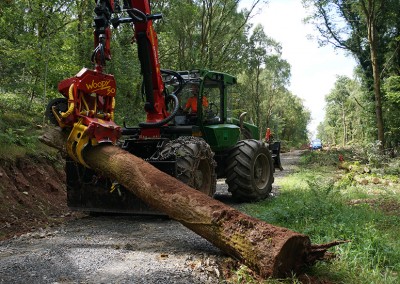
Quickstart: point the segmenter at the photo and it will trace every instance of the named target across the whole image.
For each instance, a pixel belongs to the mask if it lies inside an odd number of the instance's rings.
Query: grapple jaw
[[[100,143],[110,143],[115,144],[121,135],[122,130],[114,121],[114,116],[116,85],[114,76],[83,68],[76,76],[67,79],[60,82],[58,88],[60,92],[65,97],[64,102],[59,99],[53,100],[47,108],[46,114],[52,122],[63,128],[71,128],[66,147],[69,155],[73,160],[80,163],[86,167],[90,167],[85,162],[82,155],[84,148],[89,145],[95,146]]]

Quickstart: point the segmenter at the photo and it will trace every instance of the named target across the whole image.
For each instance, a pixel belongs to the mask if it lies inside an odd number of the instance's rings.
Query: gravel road
[[[94,217],[88,216],[83,218],[68,222],[59,227],[29,233],[0,243],[0,283],[164,283],[221,283],[223,275],[219,264],[230,258],[205,240],[183,226],[179,222],[158,216],[104,216]],[[276,183],[286,172],[290,172],[298,160],[299,152],[293,152],[282,155],[283,172],[276,171]],[[230,197],[226,185],[220,180],[218,184],[217,198],[226,202],[230,203]],[[276,185],[273,192],[277,192]]]

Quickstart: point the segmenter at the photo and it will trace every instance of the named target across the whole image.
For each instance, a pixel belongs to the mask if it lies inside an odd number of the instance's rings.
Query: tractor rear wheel
[[[214,154],[208,144],[203,139],[194,137],[187,137],[183,136],[171,141],[172,142],[167,143],[162,152],[169,151],[175,154],[177,162],[177,179],[178,179],[191,187],[202,192],[211,197],[213,196],[216,190],[216,175],[215,171],[216,163],[214,160]]]
[[[271,155],[265,144],[260,141],[252,139],[248,139],[246,140],[239,141],[230,153],[227,159],[226,182],[229,186],[229,190],[232,194],[233,198],[238,201],[257,201],[267,198],[272,189],[274,167]]]

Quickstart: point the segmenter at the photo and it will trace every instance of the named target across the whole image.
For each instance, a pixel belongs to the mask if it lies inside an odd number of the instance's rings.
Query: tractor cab
[[[173,122],[176,125],[197,125],[199,126],[221,124],[226,123],[227,115],[226,108],[228,87],[236,83],[236,78],[227,74],[205,70],[193,70],[189,71],[178,71],[184,80],[184,85],[182,90],[178,95],[179,105],[179,110]]]
[[[232,91],[237,82],[235,77],[225,73],[206,70],[193,70],[189,71],[178,71],[184,81],[182,91],[177,94],[179,104],[179,110],[171,124],[173,126],[182,128],[187,127],[191,128],[191,135],[201,137],[207,141],[214,152],[223,151],[234,147],[241,138],[241,127],[239,124],[239,120],[228,117],[229,109],[229,102],[232,98]],[[255,126],[245,123],[249,134],[248,138],[259,137],[258,130]]]

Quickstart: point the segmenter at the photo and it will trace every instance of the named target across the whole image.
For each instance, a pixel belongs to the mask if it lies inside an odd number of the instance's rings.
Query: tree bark
[[[284,277],[300,271],[304,266],[313,264],[317,260],[327,255],[327,249],[338,244],[337,242],[320,246],[312,245],[308,236],[294,232],[288,229],[271,225],[242,213],[192,188],[155,168],[150,164],[118,147],[110,145],[100,145],[95,147],[87,147],[83,155],[87,164],[97,172],[116,180],[128,190],[132,192],[150,206],[165,213],[199,235],[206,239],[224,252],[248,266],[264,278],[273,277]],[[59,145],[59,141],[67,141],[60,137],[50,138],[51,135],[66,135],[60,132],[48,133],[41,137],[41,141],[60,150],[64,150],[64,144]]]
[[[384,124],[382,107],[381,88],[380,70],[380,66],[378,58],[378,46],[379,36],[377,32],[377,14],[379,10],[376,6],[379,5],[373,0],[369,0],[365,2],[361,2],[362,6],[366,19],[368,34],[368,39],[370,50],[370,55],[373,74],[373,78],[374,82],[373,87],[374,87],[375,107],[376,121],[378,133],[377,138],[381,143],[380,148],[383,152],[385,144],[384,133]]]

